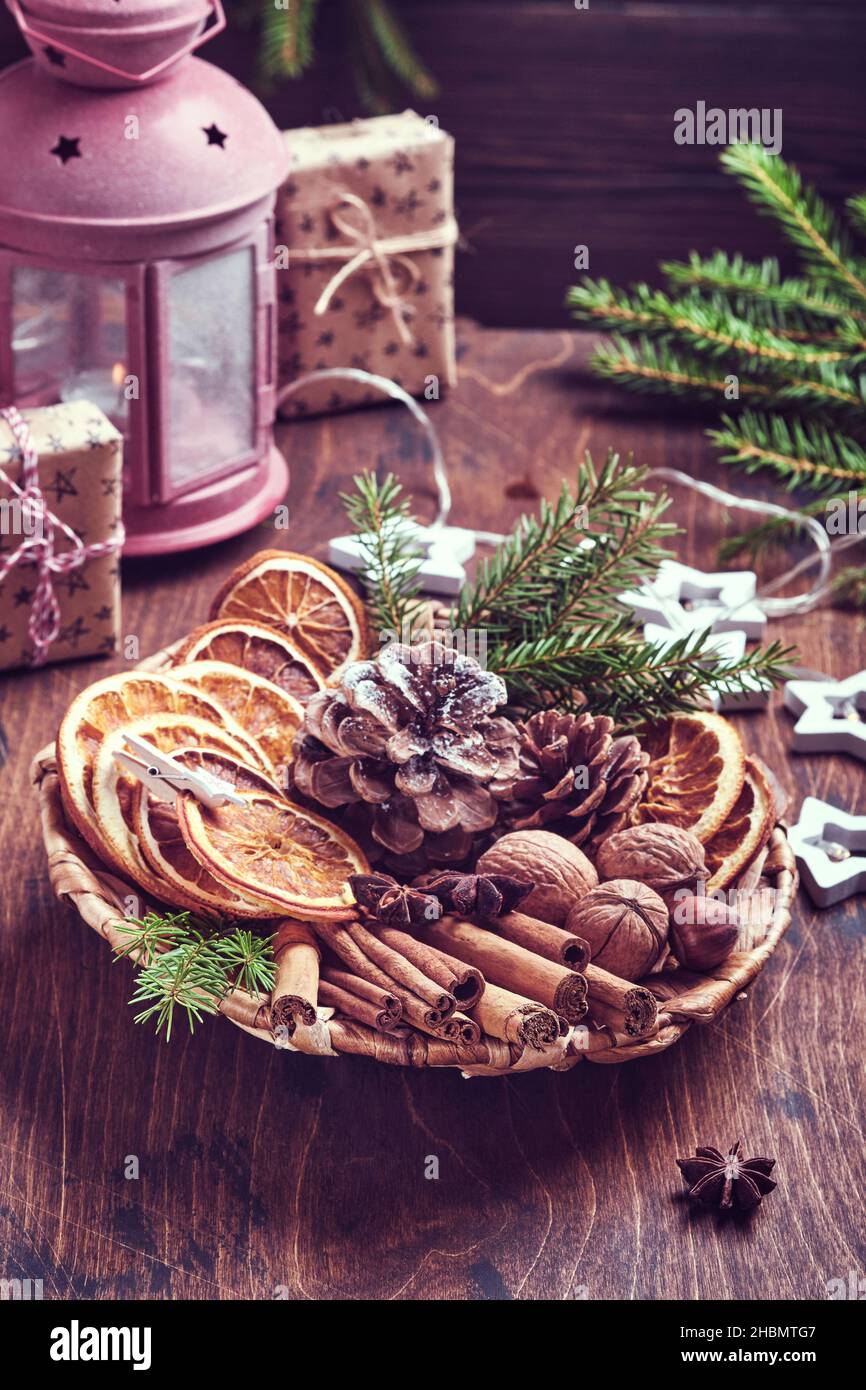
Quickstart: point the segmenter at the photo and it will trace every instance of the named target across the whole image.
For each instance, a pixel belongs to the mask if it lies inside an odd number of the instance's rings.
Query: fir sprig
[[[805,421],[747,411],[737,417],[723,416],[720,429],[709,429],[708,436],[721,451],[723,461],[738,464],[751,474],[762,468],[772,469],[790,492],[800,486],[830,494],[846,485],[851,488],[866,486],[866,451],[857,440],[830,430],[820,421]]]
[[[134,1016],[137,1024],[154,1020],[157,1034],[164,1030],[166,1039],[170,1040],[176,1010],[186,1015],[190,1033],[206,1014],[215,1014],[223,1000],[235,989],[244,989],[255,997],[272,989],[275,977],[271,939],[259,937],[249,930],[235,927],[222,930],[185,911],[162,915],[150,913],[141,919],[125,919],[116,926],[130,940],[115,952],[116,957],[131,956],[141,964],[131,1005],[146,1005]]]
[[[737,178],[760,211],[773,217],[802,256],[800,276],[783,277],[775,257],[754,263],[719,250],[704,258],[693,252],[686,262],[663,262],[667,291],[640,284],[625,291],[591,278],[569,291],[568,300],[576,318],[610,330],[616,336],[596,350],[591,363],[599,374],[637,391],[715,403],[722,419],[708,434],[729,464],[773,474],[788,490],[831,492],[863,485],[866,460],[866,259],[854,249],[850,232],[792,166],[757,145],[735,145],[721,155],[723,168]],[[747,531],[747,548],[754,552],[785,533],[777,523]],[[851,228],[866,233],[866,193],[848,199]]]
[[[418,611],[419,571],[422,562],[405,531],[410,517],[409,505],[395,476],[389,472],[381,483],[374,474],[366,473],[354,476],[355,492],[339,495],[360,542],[364,564],[363,576],[371,618],[378,633],[390,631],[398,635],[410,630]]]
[[[437,85],[415,50],[393,7],[387,0],[342,0],[338,26],[345,35],[346,56],[362,104],[369,112],[386,112],[398,108],[405,90],[425,100],[436,96]],[[325,15],[334,24],[334,5],[320,5],[319,0],[293,0],[287,5],[276,5],[273,0],[236,0],[240,21],[258,27],[260,34],[260,68],[264,85],[269,88],[278,78],[298,78],[312,68],[316,57],[316,36]]]
[[[565,710],[580,708],[587,699],[594,714],[609,713],[623,726],[700,705],[708,692],[733,693],[756,684],[768,689],[784,676],[788,652],[777,644],[751,652],[739,662],[726,662],[706,650],[707,634],[692,634],[669,645],[652,645],[637,636],[617,597],[655,575],[675,527],[663,519],[669,500],[645,488],[646,471],[610,452],[598,471],[587,454],[571,487],[564,484],[555,502],[542,501],[537,515],[523,516],[491,558],[480,564],[474,583],[466,586],[449,617],[450,629],[465,636],[481,627],[489,638],[485,664],[504,678],[512,708],[525,711],[556,705]],[[382,593],[399,588],[405,556],[398,549],[394,575],[383,585],[391,567],[387,555],[380,555],[363,576],[375,620],[382,614]],[[383,486],[366,476],[356,479],[357,498],[346,500],[355,525],[370,525],[370,498],[379,499]]]
[[[706,651],[708,632],[691,633],[664,645],[645,642],[636,636],[628,618],[575,629],[565,646],[553,637],[542,637],[500,650],[490,663],[506,681],[512,703],[522,710],[553,706],[578,712],[585,704],[594,714],[609,714],[620,728],[629,728],[701,705],[710,691],[719,694],[740,694],[751,682],[768,691],[789,674],[792,650],[776,642],[745,654],[741,659],[727,661]]]

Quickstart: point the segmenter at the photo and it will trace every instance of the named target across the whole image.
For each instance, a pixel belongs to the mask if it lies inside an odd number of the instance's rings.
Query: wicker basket
[[[604,1063],[618,1063],[652,1055],[674,1044],[693,1023],[710,1023],[757,976],[791,923],[791,904],[797,888],[796,864],[782,825],[776,826],[766,847],[744,873],[735,887],[759,910],[750,912],[746,948],[729,956],[721,967],[702,977],[679,969],[663,971],[641,982],[655,994],[661,1005],[654,1034],[635,1038],[579,1026],[547,1052],[525,1050],[519,1057],[507,1043],[487,1038],[473,1047],[415,1034],[405,1037],[390,1036],[321,1009],[322,1022],[310,1028],[298,1029],[291,1044],[276,1038],[271,1029],[268,1003],[237,989],[222,1002],[219,1010],[235,1025],[270,1044],[319,1055],[357,1054],[395,1065],[456,1067],[466,1074],[492,1076],[545,1067],[566,1071],[581,1060]],[[128,940],[118,928],[130,896],[142,903],[141,889],[109,872],[64,817],[53,744],[35,755],[30,774],[39,795],[42,830],[51,884],[56,896],[71,903],[82,918],[114,948],[123,948]],[[141,669],[157,671],[171,666],[172,648],[142,662]],[[157,904],[143,903],[144,911]]]

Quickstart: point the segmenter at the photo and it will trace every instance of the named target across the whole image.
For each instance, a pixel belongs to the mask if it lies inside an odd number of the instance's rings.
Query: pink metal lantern
[[[285,495],[289,473],[273,442],[275,352],[272,205],[289,163],[284,142],[264,109],[248,91],[218,68],[188,55],[226,24],[218,0],[7,0],[34,55],[0,75],[0,404],[36,405],[82,398],[99,405],[125,434],[124,516],[128,554],[150,554],[195,547],[235,534],[262,520]]]

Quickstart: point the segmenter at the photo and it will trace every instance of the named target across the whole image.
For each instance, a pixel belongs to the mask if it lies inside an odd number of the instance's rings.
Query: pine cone
[[[317,693],[306,704],[304,723],[295,745],[294,784],[300,792],[329,808],[366,803],[372,837],[393,856],[422,856],[427,863],[459,862],[469,853],[476,835],[496,824],[500,799],[506,797],[517,773],[518,732],[509,719],[490,716],[506,699],[505,683],[474,660],[433,641],[411,646],[391,644],[374,660],[355,663],[343,672],[340,686]]]
[[[595,717],[585,712],[577,716],[544,710],[520,725],[520,774],[512,789],[513,802],[508,813],[509,825],[516,830],[543,828],[562,835],[591,853],[610,834],[623,827],[646,787],[648,757],[634,736],[611,737],[614,721],[606,716]]]

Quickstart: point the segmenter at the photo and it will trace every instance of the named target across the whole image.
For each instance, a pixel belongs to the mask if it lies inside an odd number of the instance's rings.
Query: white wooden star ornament
[[[632,609],[636,620],[642,623],[655,623],[683,633],[710,628],[714,633],[742,631],[748,640],[763,638],[767,621],[765,613],[756,600],[757,580],[753,571],[738,571],[707,573],[671,560],[661,562],[654,582],[620,594],[619,601]]]
[[[783,700],[786,708],[798,717],[793,733],[793,748],[805,752],[844,752],[866,761],[866,669],[842,681],[821,681],[793,680],[785,684]]]
[[[439,525],[425,526],[406,518],[401,524],[401,530],[412,541],[416,554],[423,557],[418,573],[422,589],[430,593],[454,596],[459,593],[466,580],[464,562],[471,558],[475,550],[475,534],[471,531],[456,527]],[[356,572],[366,568],[373,539],[369,534],[338,537],[329,543],[329,563],[340,569]]]
[[[713,657],[731,661],[742,660],[748,639],[763,637],[767,619],[756,599],[757,576],[751,571],[705,573],[675,561],[665,560],[660,566],[655,579],[638,589],[620,593],[619,601],[631,609],[636,620],[642,622],[645,641],[664,646],[691,634],[709,629],[711,634],[706,644],[709,666]],[[719,712],[738,712],[766,709],[770,692],[753,679],[743,677],[744,690],[730,694],[714,692],[710,697],[713,707]]]
[[[816,906],[823,908],[831,906],[856,893],[866,890],[866,816],[852,816],[829,803],[808,796],[803,803],[798,823],[788,830],[788,841],[798,861],[803,883]]]

